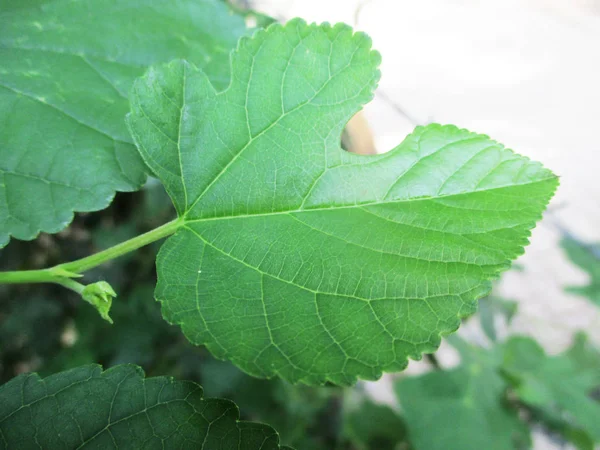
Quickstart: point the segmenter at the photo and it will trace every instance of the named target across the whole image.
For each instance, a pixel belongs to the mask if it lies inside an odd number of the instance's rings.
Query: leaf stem
[[[185,223],[182,219],[178,218],[148,232],[116,245],[100,252],[78,260],[58,265],[49,269],[17,271],[0,272],[0,284],[33,283],[54,283],[62,285],[76,292],[81,294],[85,286],[71,279],[78,276],[83,272],[149,244],[172,234]]]
[[[0,284],[16,284],[33,283],[56,282],[57,276],[51,273],[47,268],[43,270],[10,271],[4,272],[0,272]]]
[[[13,271],[4,272],[0,272],[0,284],[14,284],[37,283],[54,283],[62,285],[80,294],[83,290],[85,286],[63,275],[59,275],[53,272],[52,269],[45,269],[41,270]]]
[[[67,278],[63,278],[55,282],[73,291],[80,295],[81,295],[84,289],[85,289],[85,285],[79,283],[74,280]]]
[[[102,251],[81,259],[67,263],[61,264],[55,267],[56,269],[79,274],[113,259],[117,258],[170,235],[182,226],[184,222],[178,218],[146,233],[140,235]]]

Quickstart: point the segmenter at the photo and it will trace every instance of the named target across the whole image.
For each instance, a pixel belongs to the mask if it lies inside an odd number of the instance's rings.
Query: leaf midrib
[[[532,185],[546,182],[557,178],[551,174],[550,176],[537,180],[524,183],[504,185],[491,188],[475,190],[469,192],[465,192],[441,195],[416,197],[403,199],[398,199],[387,201],[380,201],[376,200],[348,205],[325,207],[303,208],[295,208],[287,210],[260,213],[244,214],[235,214],[224,216],[217,216],[209,217],[188,219],[185,214],[181,216],[182,220],[181,225],[219,220],[240,219],[254,217],[265,217],[282,215],[287,214],[326,211],[350,209],[393,204],[437,200],[463,196],[479,193],[488,192],[510,188]]]
[[[280,116],[270,124],[263,129],[253,135],[250,128],[249,121],[249,111],[247,107],[247,101],[248,91],[246,94],[246,105],[245,109],[248,128],[248,142],[242,146],[239,150],[237,150],[232,158],[220,171],[202,191],[192,203],[191,205],[187,206],[187,192],[185,189],[185,180],[181,181],[183,182],[186,201],[186,210],[182,217],[186,217],[202,199],[206,194],[241,156],[247,148],[251,146],[254,142],[279,124],[286,117],[300,110],[306,106],[311,104],[335,78],[350,66],[350,62],[348,64],[327,79],[317,91],[309,98],[303,101],[286,111],[284,110]],[[213,90],[217,99],[222,98],[226,99],[227,94],[232,88],[233,82],[227,89],[221,92],[216,92],[213,85]],[[253,57],[251,69],[252,70],[257,57]],[[252,73],[251,72],[248,82],[248,87],[250,84]],[[182,110],[185,106],[185,97],[183,100]],[[353,53],[353,55],[359,50],[358,46]],[[339,151],[344,151],[340,147]]]

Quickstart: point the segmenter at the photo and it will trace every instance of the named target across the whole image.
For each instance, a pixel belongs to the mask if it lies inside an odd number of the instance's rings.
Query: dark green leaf
[[[0,448],[7,449],[29,448],[60,449],[88,448],[105,449],[120,448],[153,449],[177,449],[188,448],[212,450],[249,449],[279,449],[277,433],[267,425],[239,421],[239,412],[234,402],[218,399],[202,399],[202,388],[195,383],[176,381],[165,377],[144,379],[142,369],[129,365],[118,366],[103,372],[99,366],[91,365],[59,373],[43,379],[36,374],[21,375],[0,387]]]

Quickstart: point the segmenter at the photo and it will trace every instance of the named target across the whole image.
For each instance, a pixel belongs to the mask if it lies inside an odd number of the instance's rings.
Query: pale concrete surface
[[[507,332],[531,335],[540,341],[549,352],[556,353],[568,347],[575,331],[584,330],[600,346],[600,309],[584,299],[564,293],[563,286],[584,283],[587,276],[565,258],[558,246],[559,234],[554,224],[559,224],[583,239],[600,241],[600,144],[597,134],[600,129],[600,0],[328,0],[256,0],[251,3],[259,10],[283,20],[298,16],[308,21],[346,22],[369,34],[383,57],[381,83],[374,101],[365,107],[365,114],[373,130],[377,151],[385,151],[397,145],[419,123],[436,122],[453,124],[487,134],[520,153],[542,162],[561,176],[561,185],[544,220],[535,230],[525,255],[519,259],[523,272],[511,271],[504,276],[497,292],[519,302],[519,312]],[[370,388],[376,398],[390,402],[389,379],[385,379]],[[449,365],[457,360],[450,350],[444,347],[438,355]],[[535,448],[553,448],[541,437],[536,435]],[[423,363],[411,363],[410,373],[423,371]],[[463,332],[479,336],[475,326],[469,324]]]

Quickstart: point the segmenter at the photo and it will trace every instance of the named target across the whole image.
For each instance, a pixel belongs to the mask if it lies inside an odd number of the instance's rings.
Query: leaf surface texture
[[[0,247],[7,243],[10,235],[20,239],[32,239],[40,232],[58,232],[71,222],[74,211],[94,211],[107,207],[116,191],[134,191],[145,181],[147,169],[131,141],[124,119],[129,107],[128,92],[135,78],[143,74],[149,65],[184,57],[202,68],[216,86],[225,86],[229,77],[229,52],[246,29],[242,17],[231,14],[224,3],[216,0],[32,0],[25,2],[3,2],[0,6]]]
[[[358,378],[377,379],[383,371],[402,371],[408,360],[436,350],[441,335],[457,329],[460,318],[475,311],[475,300],[490,291],[490,282],[522,252],[530,232],[553,193],[558,181],[551,172],[486,137],[450,126],[431,125],[417,128],[402,144],[386,154],[371,156],[354,155],[340,149],[340,136],[345,123],[372,97],[379,78],[380,55],[371,49],[370,38],[343,25],[308,25],[296,19],[283,26],[277,24],[241,40],[232,57],[232,83],[224,90],[216,90],[204,72],[181,60],[151,70],[133,86],[128,124],[145,161],[162,181],[185,225],[165,243],[159,255],[157,297],[169,322],[179,324],[192,343],[206,345],[217,357],[230,359],[248,373],[262,377],[280,376],[291,382],[351,384]]]
[[[17,377],[0,387],[0,448],[7,449],[27,448],[64,449],[115,449],[119,448],[170,449],[189,448],[211,450],[262,450],[279,449],[277,433],[268,425],[239,421],[239,411],[235,404],[225,399],[202,399],[202,387],[192,382],[182,382],[163,377],[145,379],[141,368],[130,365],[121,365],[103,372],[100,366],[88,365],[53,375],[43,379],[36,374],[27,374]]]

